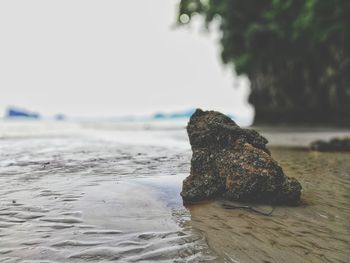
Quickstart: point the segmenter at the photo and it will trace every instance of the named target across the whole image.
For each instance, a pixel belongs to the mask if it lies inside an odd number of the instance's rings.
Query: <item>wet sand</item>
[[[296,177],[303,186],[303,204],[299,207],[275,207],[252,205],[263,211],[273,211],[271,216],[265,216],[246,209],[225,209],[220,200],[184,207],[180,194],[182,180],[188,175],[191,154],[185,131],[180,129],[123,129],[88,129],[69,124],[69,129],[62,123],[59,128],[40,124],[27,123],[21,131],[22,124],[11,123],[6,129],[0,127],[0,262],[202,262],[347,262],[350,257],[350,153],[317,153],[296,148],[272,147],[272,153],[284,169],[287,175]],[[271,138],[283,138],[283,136],[274,134]],[[303,138],[298,132],[292,137]]]
[[[187,173],[189,152],[181,150],[154,146],[150,147],[129,145],[88,137],[66,135],[62,137],[34,137],[8,138],[0,140],[0,262],[196,262],[213,258],[202,233],[183,223],[191,218],[189,212],[184,208],[179,194],[181,190],[181,182]]]
[[[298,207],[272,207],[268,208],[255,205],[256,209],[262,209],[266,211],[273,209],[272,216],[265,216],[254,212],[241,209],[228,210],[224,209],[220,201],[206,203],[206,204],[189,206],[191,217],[190,225],[202,231],[205,235],[209,246],[219,257],[215,262],[348,262],[350,257],[350,154],[340,153],[320,153],[288,148],[272,148],[272,154],[279,161],[287,175],[295,177],[300,181],[303,187],[302,198],[302,205]]]

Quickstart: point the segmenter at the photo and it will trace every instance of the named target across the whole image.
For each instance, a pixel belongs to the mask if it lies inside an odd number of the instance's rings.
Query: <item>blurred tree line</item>
[[[296,122],[303,123],[317,122],[350,125],[350,0],[180,0],[179,11],[178,23],[187,24],[195,14],[204,17],[206,27],[215,21],[219,22],[221,34],[222,59],[225,64],[233,64],[238,74],[246,74],[251,82],[251,93],[249,99],[256,109],[256,123],[278,123],[282,122],[291,123]]]

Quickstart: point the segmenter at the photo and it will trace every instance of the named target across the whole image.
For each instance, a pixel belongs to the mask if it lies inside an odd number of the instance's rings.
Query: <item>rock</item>
[[[329,141],[318,140],[311,143],[310,145],[310,149],[316,151],[322,151],[327,152],[336,151],[340,152],[343,151],[350,151],[350,138],[334,138]]]
[[[301,185],[296,179],[285,176],[282,169],[272,157],[269,151],[266,147],[268,141],[254,130],[244,129],[240,128],[233,120],[221,113],[213,111],[204,111],[197,109],[191,117],[187,127],[188,134],[193,153],[191,163],[191,174],[183,181],[183,188],[181,194],[185,202],[192,202],[209,199],[217,197],[223,197],[230,200],[246,201],[253,202],[273,204],[279,204],[296,205],[300,202],[301,189]]]

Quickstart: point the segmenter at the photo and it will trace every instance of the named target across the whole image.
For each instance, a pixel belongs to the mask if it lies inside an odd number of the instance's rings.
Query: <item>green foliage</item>
[[[256,108],[257,113],[262,112],[314,112],[318,114],[333,112],[340,114],[350,114],[350,0],[344,0],[181,0],[179,7],[179,24],[184,21],[183,17],[186,16],[185,23],[190,22],[193,16],[199,15],[205,18],[206,27],[216,20],[220,25],[222,52],[222,59],[224,63],[234,65],[237,73],[247,75],[252,83],[250,101]]]

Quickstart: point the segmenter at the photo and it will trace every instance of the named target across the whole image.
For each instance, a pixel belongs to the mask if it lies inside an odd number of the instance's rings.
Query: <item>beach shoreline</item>
[[[350,236],[348,220],[350,215],[347,205],[350,200],[349,153],[322,153],[305,150],[309,140],[344,135],[348,134],[345,130],[319,131],[271,131],[261,132],[271,141],[268,147],[287,175],[296,177],[303,185],[302,206],[295,208],[275,207],[271,216],[266,216],[244,209],[225,209],[220,200],[184,206],[180,194],[183,179],[189,174],[191,151],[183,124],[176,124],[176,129],[161,125],[143,124],[135,127],[135,123],[122,127],[118,124],[92,124],[41,122],[10,122],[0,126],[0,236],[0,258],[2,262],[39,262],[43,260],[57,262],[79,262],[86,260],[93,262],[131,261],[160,262],[259,262],[263,259],[270,262],[277,262],[283,259],[287,262],[319,261],[326,260],[342,262],[349,256]],[[288,141],[281,146],[281,140]],[[304,141],[305,133],[309,134]]]

